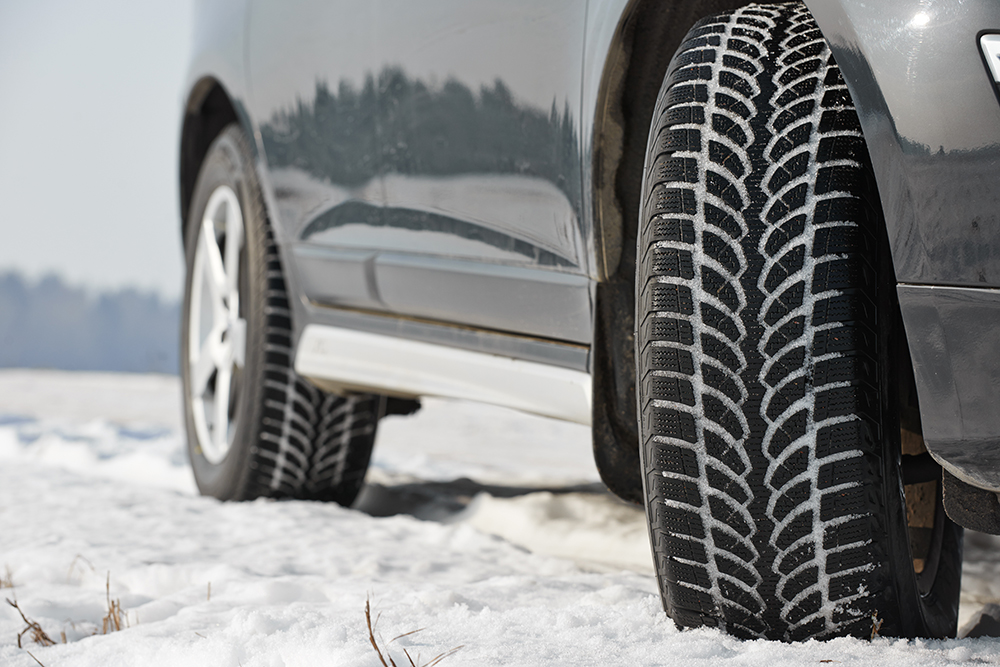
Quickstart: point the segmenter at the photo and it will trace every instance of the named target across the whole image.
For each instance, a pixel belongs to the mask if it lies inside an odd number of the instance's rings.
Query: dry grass
[[[380,615],[372,623],[370,601],[366,598],[365,615],[368,631],[369,640],[377,654],[383,667],[399,667],[388,650],[388,645],[397,640],[421,631],[422,629],[413,630],[397,636],[385,644],[385,649],[380,648],[374,633],[374,629],[378,622]],[[406,649],[402,650],[407,659],[409,667],[433,667],[462,648],[464,646],[458,646],[440,654],[426,663],[418,664],[420,659],[419,653],[415,660]]]
[[[14,584],[11,571],[8,565],[4,565],[4,575],[0,577],[0,589],[5,588],[14,588]]]
[[[85,574],[85,571],[82,564],[85,564],[90,568],[91,572],[95,572],[96,571],[92,563],[85,557],[81,554],[77,553],[74,557],[69,567],[67,574],[67,582],[71,581],[74,571],[78,569],[81,574]],[[82,563],[81,565],[78,565],[78,561]]]
[[[883,619],[878,619],[878,612],[873,610],[872,617],[872,628],[871,632],[870,641],[873,641],[878,635],[878,633],[883,623]]]
[[[37,644],[44,646],[53,646],[55,643],[45,632],[37,622],[28,618],[20,608],[17,602],[6,599],[7,603],[12,607],[17,610],[26,626],[17,636],[18,648],[23,648],[22,643],[22,637],[26,634],[30,634],[31,639]]]
[[[129,627],[129,625],[127,613],[122,612],[121,604],[119,599],[113,600],[110,597],[110,572],[108,572],[106,582],[106,595],[107,613],[102,620],[102,630],[101,634],[108,634],[112,632],[123,630],[123,618],[124,620],[124,627]]]

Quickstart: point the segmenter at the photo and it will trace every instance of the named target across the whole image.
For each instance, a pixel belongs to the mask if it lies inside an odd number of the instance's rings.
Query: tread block
[[[801,506],[808,501],[811,495],[812,485],[811,481],[807,480],[796,484],[782,492],[777,498],[774,509],[774,518],[780,521],[784,519],[793,512],[800,509]]]
[[[689,321],[660,316],[647,318],[644,324],[649,340],[672,342],[690,346],[694,344],[693,328]]]
[[[755,559],[755,554],[747,545],[745,541],[739,540],[727,532],[725,532],[718,528],[711,528],[711,534],[716,547],[726,552],[731,556],[742,561],[749,566]]]
[[[744,230],[731,214],[718,208],[711,204],[705,203],[703,207],[705,222],[710,225],[724,232],[734,239],[740,239]]]
[[[861,133],[861,126],[856,112],[852,109],[835,109],[831,110],[826,110],[822,112],[818,130],[823,134],[837,132],[854,132]]]
[[[810,542],[806,542],[796,547],[783,552],[776,561],[776,569],[782,574],[787,575],[803,564],[810,562],[816,557],[816,552],[815,545]]]
[[[703,84],[696,84],[692,85],[681,85],[673,86],[668,92],[664,101],[666,107],[685,104],[698,103],[705,103],[708,99],[708,87]]]
[[[735,319],[730,315],[716,308],[712,304],[701,303],[701,309],[702,321],[708,327],[720,333],[722,336],[735,343],[741,338],[740,329]]]
[[[769,484],[771,488],[777,490],[783,488],[795,477],[806,472],[810,462],[810,455],[808,447],[803,446],[798,448],[783,461],[775,470],[771,477]]]
[[[675,444],[660,442],[655,442],[652,446],[654,464],[657,470],[690,477],[697,480],[701,473],[697,455],[693,449]]]
[[[866,357],[861,357],[851,355],[820,361],[815,364],[813,375],[813,383],[815,387],[822,387],[828,384],[840,382],[865,382],[874,386],[877,382],[877,369],[876,364]]]
[[[660,475],[652,477],[652,491],[655,496],[686,504],[696,508],[701,506],[702,498],[696,481],[688,479],[682,479]]]
[[[740,305],[740,293],[731,276],[724,276],[708,266],[703,266],[701,273],[701,285],[703,290],[716,298],[724,304],[730,312],[734,313],[738,312]]]
[[[665,437],[680,440],[691,443],[697,442],[697,434],[694,417],[689,413],[662,407],[656,406],[647,411],[647,422],[645,432],[650,433],[656,433]]]
[[[691,251],[668,247],[654,247],[651,251],[651,263],[652,275],[676,277],[690,279],[694,277],[694,267]]]
[[[701,345],[703,353],[707,356],[719,362],[734,374],[740,372],[742,364],[732,346],[728,344],[723,340],[710,334],[703,334],[701,338]]]
[[[812,532],[813,520],[813,511],[810,509],[797,514],[777,535],[774,541],[778,549],[784,550],[791,546],[802,537],[808,535]]]
[[[690,288],[686,286],[666,283],[655,283],[644,290],[648,305],[647,310],[685,315],[691,315],[693,311],[693,302]]]
[[[777,458],[793,443],[806,434],[810,419],[809,410],[803,409],[785,418],[768,444],[768,455]]]
[[[749,495],[730,475],[716,467],[709,465],[706,469],[706,476],[711,487],[723,492],[737,504],[742,505],[749,499]],[[750,534],[750,528],[742,519],[733,514],[731,504],[724,502],[713,496],[710,500],[713,516],[720,519],[727,517],[724,521],[745,537]],[[733,523],[729,516],[738,519],[737,523]]]
[[[655,553],[669,554],[675,559],[696,563],[707,564],[708,560],[703,543],[701,541],[666,532],[660,528],[656,528],[652,536]]]
[[[849,192],[856,188],[857,181],[864,176],[860,168],[848,166],[833,166],[831,167],[823,167],[819,169],[815,186],[815,194],[820,195],[838,192]]]
[[[659,524],[664,529],[675,535],[685,535],[702,540],[705,536],[701,515],[696,512],[671,506],[662,505],[658,511]],[[691,567],[692,570],[699,569]]]
[[[796,103],[780,111],[772,122],[772,126],[776,132],[783,133],[788,126],[801,120],[811,115],[816,106],[816,100],[809,98]],[[772,153],[773,159],[778,159],[792,149],[802,144],[801,140],[791,137],[788,142],[783,144],[777,149],[778,153]],[[812,123],[804,123],[799,131],[807,133],[806,138],[812,133]]]
[[[712,365],[702,363],[701,368],[703,382],[708,386],[720,392],[735,404],[738,404],[743,398],[743,392],[740,384],[738,384],[732,373],[727,373]]]
[[[870,451],[870,447],[866,446],[866,442],[872,440],[869,426],[859,419],[821,427],[818,431],[815,448],[817,458],[823,459],[829,456],[857,450],[864,451]]]
[[[725,575],[742,582],[752,589],[757,585],[757,577],[752,569],[748,568],[746,564],[726,557],[722,553],[715,556],[714,561],[718,570]],[[749,603],[751,609],[760,609],[758,602],[754,601]],[[743,591],[739,591],[741,596]]]
[[[769,154],[772,161],[778,162],[786,155],[798,148],[808,143],[812,135],[813,127],[810,122],[802,122],[789,131],[782,133],[775,143]],[[784,112],[796,117],[787,119],[786,125],[798,120],[807,115],[806,111],[812,112],[807,103],[802,103]]]
[[[699,178],[699,169],[695,159],[688,157],[675,157],[667,155],[660,155],[653,166],[653,173],[656,180],[664,182],[697,183]]]
[[[706,188],[709,193],[716,196],[732,209],[738,211],[744,207],[744,203],[737,186],[731,179],[724,175],[711,170],[706,170]]]
[[[680,54],[677,59],[677,65],[681,68],[691,65],[706,63],[715,63],[717,51],[714,49],[706,48],[704,49],[694,49],[686,51]],[[710,74],[706,78],[711,78]]]
[[[844,516],[867,514],[869,505],[864,487],[858,481],[858,485],[833,492],[824,493],[821,497],[820,519],[825,522]]]
[[[690,381],[675,377],[653,376],[647,379],[648,384],[647,395],[660,400],[666,400],[694,407],[696,401],[693,387]]]
[[[711,582],[706,571],[705,567],[679,561],[674,558],[664,558],[663,560],[665,567],[665,578],[669,581],[691,584],[698,588],[707,589],[711,587]]]
[[[779,257],[765,277],[764,287],[764,291],[768,293],[773,293],[783,282],[794,274],[802,270],[804,265],[805,253],[805,245],[795,245],[788,249]]]
[[[647,209],[650,217],[654,215],[694,215],[696,211],[696,202],[694,192],[688,189],[667,187],[663,184],[655,188],[651,196]]]
[[[823,548],[829,551],[841,547],[847,547],[851,545],[860,545],[866,543],[870,536],[867,517],[863,516],[857,516],[840,523],[829,525],[824,529]]]
[[[730,244],[720,236],[710,231],[705,230],[702,235],[702,247],[705,254],[716,261],[731,274],[734,276],[738,275],[742,268],[740,260],[736,252]]]
[[[780,327],[775,330],[767,339],[764,350],[764,354],[770,357],[776,356],[781,350],[794,343],[800,342],[799,340],[804,333],[805,317],[795,317],[790,319]],[[815,344],[812,353],[817,354]]]
[[[694,375],[695,369],[692,353],[688,350],[653,344],[646,347],[643,352],[645,367],[653,370],[668,371],[679,373],[690,376]]]
[[[700,106],[675,106],[670,108],[665,112],[663,124],[668,127],[675,125],[688,124],[692,124],[701,125],[705,123],[705,117],[704,108]]]
[[[704,395],[702,401],[702,408],[706,419],[720,426],[735,439],[741,439],[745,434],[741,422],[737,416],[728,406],[713,395]]]
[[[650,230],[647,236],[647,243],[651,244],[660,241],[667,241],[681,243],[694,244],[695,240],[694,224],[692,220],[684,218],[671,218],[664,216],[658,216],[650,222]]]
[[[765,253],[769,256],[775,256],[786,246],[794,241],[803,242],[801,238],[805,231],[805,227],[807,216],[801,214],[786,218],[782,222],[771,229],[768,234],[765,246]]]
[[[708,431],[705,435],[705,447],[707,455],[712,459],[724,465],[730,470],[737,475],[743,475],[747,470],[747,466],[744,462],[737,448],[739,446],[729,441],[725,440],[717,434]]]
[[[716,92],[714,100],[717,108],[746,120],[752,116],[752,113],[746,102],[723,92]],[[738,145],[743,146],[746,144],[739,144]],[[704,117],[702,117],[702,122],[704,121]],[[741,135],[745,138],[745,134]]]
[[[708,157],[709,161],[725,169],[734,177],[739,178],[743,176],[746,172],[745,166],[741,157],[738,153],[727,146],[711,139],[708,143]],[[697,180],[697,171],[695,171],[695,180]]]
[[[749,141],[749,137],[739,124],[727,116],[720,114],[712,114],[712,130],[727,139],[736,146],[745,147]]]
[[[875,354],[877,348],[874,333],[866,329],[844,325],[818,331],[814,334],[812,354],[816,356],[835,353],[864,353],[870,356]]]
[[[790,182],[806,173],[810,163],[810,157],[808,153],[803,152],[788,158],[783,162],[781,166],[772,176],[767,185],[769,190],[773,193],[779,191]]]

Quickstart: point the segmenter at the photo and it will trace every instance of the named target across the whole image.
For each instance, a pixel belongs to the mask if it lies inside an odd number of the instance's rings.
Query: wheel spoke
[[[210,290],[217,305],[224,305],[224,298],[227,292],[227,278],[223,261],[217,241],[214,234],[214,225],[207,217],[202,226],[202,245],[206,260],[206,271]]]
[[[216,349],[220,341],[217,333],[214,329],[205,340],[198,353],[198,358],[194,361],[191,376],[191,387],[192,395],[200,397],[204,395],[208,382],[216,368]]]
[[[226,219],[226,243],[224,263],[224,269],[227,282],[227,291],[230,296],[229,308],[234,311],[237,307],[239,279],[239,256],[243,243],[243,222],[241,213],[237,202],[227,202]]]
[[[229,398],[232,373],[232,363],[226,354],[227,358],[224,363],[220,363],[216,377],[215,389],[213,441],[217,452],[224,452],[228,447],[229,413]]]
[[[233,362],[238,368],[243,368],[245,362],[246,340],[246,320],[242,318],[237,318],[231,322],[228,332]]]

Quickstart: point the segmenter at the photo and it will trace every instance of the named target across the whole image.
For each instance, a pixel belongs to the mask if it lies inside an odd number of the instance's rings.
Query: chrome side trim
[[[591,378],[588,373],[517,359],[331,326],[309,324],[302,333],[295,359],[295,372],[322,385],[414,396],[435,396],[475,400],[587,425],[591,423]]]

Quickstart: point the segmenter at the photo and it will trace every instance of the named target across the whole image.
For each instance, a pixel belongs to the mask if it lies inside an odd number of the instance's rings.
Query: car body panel
[[[1000,391],[1000,365],[997,360],[1000,343],[1000,290],[967,288],[900,285],[898,289],[903,317],[907,323],[907,337],[920,343],[910,348],[920,401],[923,436],[932,455],[955,476],[977,487],[1000,492]]]
[[[837,60],[857,108],[874,167],[899,287],[897,291],[915,374],[925,443],[931,453],[957,477],[979,487],[1000,491],[1000,421],[998,414],[1000,367],[996,291],[988,288],[1000,286],[1000,120],[1000,103],[979,51],[978,34],[985,29],[1000,29],[1000,4],[990,0],[960,2],[864,2],[860,0],[806,0]]]
[[[864,2],[860,0],[807,0],[807,4],[831,46],[857,108],[876,173],[898,281],[912,284],[1000,286],[1000,190],[996,186],[996,174],[1000,166],[1000,106],[979,52],[978,33],[987,28],[1000,29],[1000,5],[992,0],[960,2]]]
[[[417,3],[389,1],[360,6],[304,0],[281,5],[251,0],[248,36],[248,66],[253,82],[250,105],[257,120],[274,223],[293,256],[308,256],[306,274],[296,277],[307,298],[331,306],[345,305],[575,342],[590,342],[589,286],[552,274],[587,275],[580,225],[579,78],[585,5],[569,0],[545,4],[442,1]],[[560,312],[537,307],[543,294],[567,306]],[[319,279],[327,262],[332,280]],[[287,70],[296,72],[287,78],[273,75]]]

